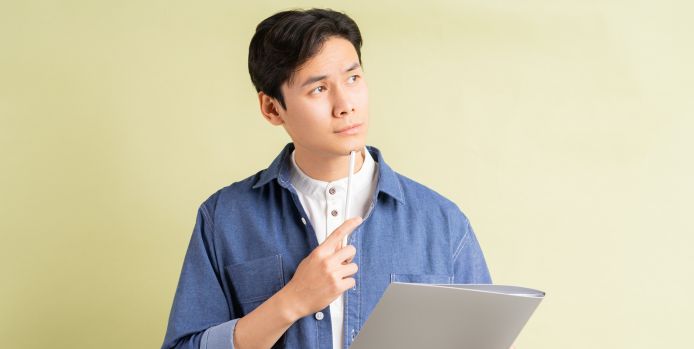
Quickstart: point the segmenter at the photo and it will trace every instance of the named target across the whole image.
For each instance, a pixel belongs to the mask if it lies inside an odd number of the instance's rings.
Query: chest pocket
[[[453,277],[448,275],[430,274],[403,274],[391,273],[391,282],[413,283],[432,284],[451,284],[453,280]]]
[[[275,255],[226,266],[225,269],[229,282],[244,316],[249,313],[278,291],[284,286],[281,255]]]

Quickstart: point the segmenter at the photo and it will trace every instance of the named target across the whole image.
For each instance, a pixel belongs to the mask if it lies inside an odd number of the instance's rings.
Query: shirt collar
[[[277,178],[279,185],[288,190],[292,190],[290,169],[292,165],[291,162],[291,155],[294,149],[294,143],[288,143],[280,153],[273,161],[268,168],[262,171],[253,188],[259,188],[267,184]],[[386,194],[397,200],[399,203],[404,204],[404,197],[401,185],[397,174],[387,165],[382,156],[380,150],[372,146],[365,146],[373,159],[378,165],[378,173],[379,179],[377,185],[377,192]]]
[[[342,193],[346,193],[348,178],[347,176],[330,182],[318,180],[310,177],[301,170],[295,161],[295,157],[296,151],[294,150],[291,155],[290,177],[291,182],[300,193],[318,200],[325,198],[325,192],[328,186],[340,188]],[[364,160],[361,167],[353,176],[353,192],[356,194],[369,189],[371,184],[374,179],[374,175],[376,170],[375,162],[369,153],[367,148],[364,148]],[[360,151],[358,156],[362,156]]]

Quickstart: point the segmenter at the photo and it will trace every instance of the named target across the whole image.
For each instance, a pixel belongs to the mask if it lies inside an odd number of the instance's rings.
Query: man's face
[[[331,37],[325,41],[320,51],[303,65],[294,75],[292,79],[281,86],[287,109],[278,107],[277,111],[284,127],[292,139],[296,147],[314,156],[327,157],[346,155],[352,150],[359,150],[364,147],[368,128],[368,90],[355,48],[348,40],[338,37]]]

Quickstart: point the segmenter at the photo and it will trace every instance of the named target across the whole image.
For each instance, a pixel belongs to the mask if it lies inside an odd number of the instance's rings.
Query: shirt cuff
[[[200,349],[234,349],[233,335],[238,319],[234,319],[209,328],[203,333],[200,344]]]

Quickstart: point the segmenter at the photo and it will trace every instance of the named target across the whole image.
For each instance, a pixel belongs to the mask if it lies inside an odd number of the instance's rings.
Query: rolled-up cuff
[[[238,319],[234,319],[209,328],[203,333],[200,344],[200,349],[234,349],[233,335]]]

